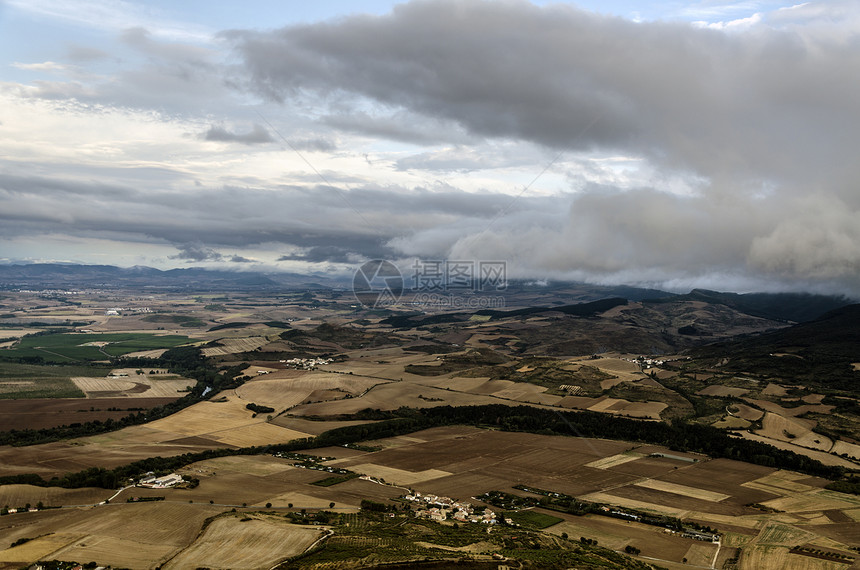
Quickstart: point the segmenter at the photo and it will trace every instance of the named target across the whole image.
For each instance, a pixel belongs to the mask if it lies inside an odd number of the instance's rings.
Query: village
[[[429,494],[425,495],[415,492],[400,497],[405,500],[418,503],[423,507],[415,512],[415,516],[439,522],[451,519],[457,522],[470,523],[499,524],[501,517],[491,510],[486,508],[475,508],[470,503],[454,501],[450,498]],[[511,519],[504,519],[509,526],[514,524]]]
[[[294,368],[304,370],[314,370],[319,366],[329,364],[334,360],[330,358],[323,358],[295,358],[287,360],[281,360],[278,362],[285,364],[290,368]]]

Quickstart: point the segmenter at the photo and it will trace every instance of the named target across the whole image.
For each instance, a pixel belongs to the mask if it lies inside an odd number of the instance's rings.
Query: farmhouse
[[[139,481],[138,486],[150,488],[164,488],[171,487],[183,481],[182,476],[174,473],[165,476],[159,477],[152,475],[143,478]]]

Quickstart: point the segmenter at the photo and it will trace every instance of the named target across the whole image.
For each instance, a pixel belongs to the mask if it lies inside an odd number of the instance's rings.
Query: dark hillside
[[[690,352],[693,357],[699,359],[711,359],[725,370],[743,372],[755,371],[757,375],[782,378],[789,382],[817,385],[852,391],[860,380],[860,372],[851,365],[860,362],[860,304],[853,304],[831,311],[816,320],[752,337],[700,347]]]
[[[781,321],[806,322],[814,320],[828,312],[847,305],[849,301],[843,297],[828,296],[803,293],[751,293],[745,294],[727,293],[694,288],[689,294],[664,298],[647,300],[651,303],[676,302],[681,300],[698,301],[714,304],[723,304],[740,312],[759,317]]]

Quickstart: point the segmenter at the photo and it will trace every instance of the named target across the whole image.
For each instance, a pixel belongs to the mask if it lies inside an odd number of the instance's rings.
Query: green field
[[[12,348],[0,350],[0,360],[40,359],[46,363],[64,363],[99,360],[105,360],[111,357],[121,356],[132,352],[174,347],[191,341],[188,337],[179,335],[167,335],[161,336],[144,333],[109,333],[99,334],[56,333],[52,334],[27,336]],[[94,346],[90,343],[109,343],[104,346]]]
[[[518,524],[524,527],[539,529],[544,529],[563,521],[563,519],[550,515],[541,513],[531,510],[523,510],[519,511],[505,512],[504,516],[513,520],[515,524]]]
[[[77,376],[104,377],[111,371],[109,367],[63,365],[34,365],[5,362],[0,362],[0,399],[59,398],[81,398],[86,396],[69,378]]]

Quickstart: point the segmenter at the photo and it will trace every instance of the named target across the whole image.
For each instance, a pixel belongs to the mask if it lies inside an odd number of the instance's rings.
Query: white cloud
[[[144,4],[122,0],[5,0],[8,6],[37,16],[60,20],[82,27],[117,32],[131,28],[142,27],[147,29],[156,36],[185,41],[209,41],[212,37],[212,31],[193,23],[172,21],[157,10]]]

